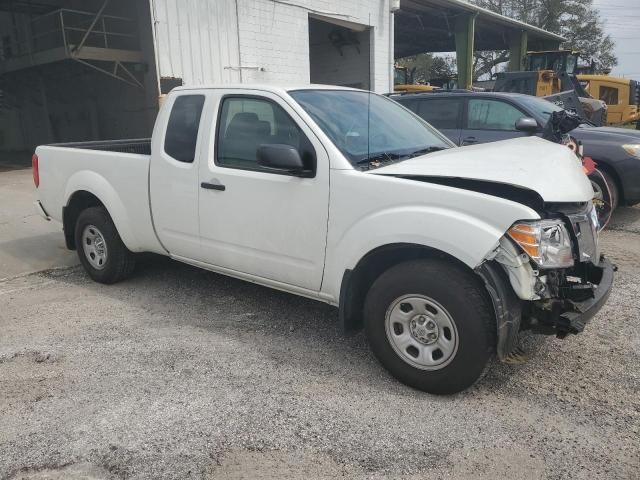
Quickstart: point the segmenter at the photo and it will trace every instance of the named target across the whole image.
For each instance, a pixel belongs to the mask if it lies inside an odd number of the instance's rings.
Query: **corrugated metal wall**
[[[201,84],[238,82],[240,78],[237,68],[239,61],[238,32],[235,0],[150,0],[155,28],[156,58],[160,77],[181,77],[186,85]]]

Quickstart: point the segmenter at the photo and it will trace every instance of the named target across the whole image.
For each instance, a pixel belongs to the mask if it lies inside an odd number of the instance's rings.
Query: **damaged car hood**
[[[449,149],[402,161],[370,171],[371,174],[418,178],[455,178],[508,185],[534,191],[546,202],[560,203],[571,202],[586,202],[593,198],[593,190],[587,176],[583,173],[580,161],[568,148],[536,137],[527,137],[503,141]]]

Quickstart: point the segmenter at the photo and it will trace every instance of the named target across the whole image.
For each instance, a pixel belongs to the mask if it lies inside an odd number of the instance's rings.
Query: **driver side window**
[[[313,147],[303,132],[288,114],[278,105],[270,100],[251,97],[232,96],[224,98],[221,105],[218,124],[216,157],[215,161],[217,165],[230,168],[236,168],[250,170],[263,170],[257,162],[257,150],[261,145],[274,144],[282,144],[292,146],[298,150],[302,159],[312,158]]]

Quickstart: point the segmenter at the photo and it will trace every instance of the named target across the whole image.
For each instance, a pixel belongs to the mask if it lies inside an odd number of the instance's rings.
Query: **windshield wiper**
[[[445,150],[445,147],[444,147],[433,146],[429,147],[417,150],[408,155],[407,158],[412,158],[430,153],[438,151]]]
[[[447,147],[431,146],[429,147],[423,148],[407,154],[402,154],[387,152],[383,152],[360,160],[356,162],[356,165],[361,165],[375,163],[387,164],[392,162],[405,160],[430,153],[446,149]],[[378,167],[382,165],[375,165]]]
[[[400,155],[395,153],[383,152],[369,157],[367,157],[356,162],[356,165],[361,165],[366,164],[378,161],[385,162],[394,161],[404,157]]]

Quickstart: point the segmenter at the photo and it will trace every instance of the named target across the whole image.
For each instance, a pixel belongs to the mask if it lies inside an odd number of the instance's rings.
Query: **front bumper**
[[[588,283],[581,285],[576,289],[570,288],[565,289],[562,298],[555,298],[539,302],[533,302],[527,323],[534,332],[546,334],[554,334],[559,338],[563,338],[568,334],[577,334],[582,332],[587,324],[598,312],[606,302],[613,287],[615,267],[608,259],[601,257],[598,266],[591,265],[586,279]]]
[[[582,301],[567,300],[572,309],[560,314],[557,322],[558,336],[563,336],[569,333],[576,334],[582,332],[585,326],[598,312],[606,302],[612,290],[614,279],[614,273],[616,268],[607,258],[602,258],[598,267],[595,269],[600,276],[599,282],[592,285],[593,297]]]
[[[601,258],[598,266],[590,265],[587,288],[580,291],[580,299],[570,293],[563,298],[557,298],[534,301],[523,301],[517,297],[503,268],[496,262],[485,262],[476,270],[484,281],[494,307],[497,326],[497,353],[500,360],[505,361],[517,346],[519,331],[530,330],[536,333],[555,335],[563,339],[569,333],[576,334],[582,332],[588,322],[602,307],[606,302],[612,289],[616,267],[606,258]]]

